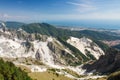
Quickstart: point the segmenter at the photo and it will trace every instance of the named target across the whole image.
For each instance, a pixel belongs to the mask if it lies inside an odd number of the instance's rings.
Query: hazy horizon
[[[28,23],[33,22],[46,22],[57,25],[70,26],[78,26],[102,28],[118,29],[120,28],[119,24],[120,18],[120,0],[83,0],[46,0],[1,0],[0,3],[0,20],[9,21],[16,21]]]

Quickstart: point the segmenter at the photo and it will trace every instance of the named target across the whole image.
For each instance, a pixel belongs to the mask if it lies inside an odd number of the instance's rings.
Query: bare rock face
[[[68,52],[66,51],[67,49],[66,50],[64,46],[59,44],[60,43],[54,42],[49,42],[48,45],[49,49],[53,52],[54,62],[57,63],[67,65],[72,65],[80,61],[82,61],[77,58],[75,58],[75,56],[71,54],[73,53],[68,50]]]
[[[39,49],[38,49],[35,55],[35,58],[38,60],[40,60],[41,56],[40,57]]]
[[[58,47],[60,46],[58,46],[54,43],[53,42],[49,42],[48,45],[49,48],[53,54],[52,54],[54,58],[54,62],[60,64],[66,64],[66,61],[65,63],[64,58],[62,61],[61,54],[62,56],[62,52],[63,50]]]
[[[118,70],[120,70],[120,51],[119,51],[115,49],[109,49],[106,54],[106,55],[100,57],[100,59],[92,64],[88,64],[83,67],[83,68],[87,69],[87,72],[95,71],[99,73],[103,73],[101,74],[106,73],[110,73],[114,72]]]
[[[3,31],[4,33],[7,29],[5,23],[2,21],[0,21],[0,27]]]
[[[29,51],[33,51],[34,53],[34,46],[32,42],[31,44],[31,42],[27,40],[25,44],[27,52]]]
[[[100,56],[105,54],[103,50],[94,42],[90,39],[85,37],[80,38],[70,37],[67,41],[68,43],[75,47],[86,56],[89,58],[89,57],[93,59],[99,59]]]
[[[67,46],[55,38],[49,36],[43,35],[36,33],[28,33],[21,29],[17,29],[19,30],[14,30],[8,31],[10,30],[3,32],[5,31],[0,31],[0,57],[15,58],[19,58],[23,57],[27,58],[29,57],[33,59],[35,59],[44,63],[44,64],[51,65],[67,65],[74,66],[82,64],[82,63],[85,58],[82,58],[83,55],[80,55],[84,53],[80,53],[79,55],[79,50],[86,50],[86,46],[87,47],[88,51],[88,54],[92,47],[88,48],[91,45],[88,43],[92,43],[92,41],[88,39],[85,38],[79,39],[74,38],[71,40],[70,41],[76,44],[77,44],[78,41],[81,44],[75,45],[72,46],[77,47],[73,50],[71,49]],[[98,46],[94,45],[93,50],[94,48],[94,53],[96,54],[96,52],[100,55],[103,55],[98,53],[101,51],[99,49]],[[78,49],[78,51],[76,52],[73,51],[76,50]],[[79,47],[82,45],[83,45],[83,47]],[[99,50],[97,52],[96,50]],[[97,56],[95,55],[93,55],[93,56]],[[71,47],[70,44],[69,46]],[[92,51],[91,53],[93,53]],[[81,49],[82,48],[84,49]]]

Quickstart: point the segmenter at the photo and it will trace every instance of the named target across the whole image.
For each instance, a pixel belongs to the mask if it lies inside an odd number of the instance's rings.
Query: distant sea
[[[59,26],[73,27],[77,27],[90,28],[97,28],[100,29],[98,28],[103,29],[119,29],[120,31],[120,20],[84,20],[74,21],[76,20],[72,21],[73,20],[69,21],[49,21],[48,23]]]

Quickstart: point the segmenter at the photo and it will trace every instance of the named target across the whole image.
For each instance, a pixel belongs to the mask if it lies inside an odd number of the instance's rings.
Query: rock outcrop
[[[92,71],[104,74],[106,73],[110,73],[114,72],[118,70],[120,70],[120,51],[119,51],[115,49],[109,49],[106,53],[106,55],[99,57],[101,58],[92,64],[88,64],[83,67],[85,69],[87,69],[87,72],[91,72]]]

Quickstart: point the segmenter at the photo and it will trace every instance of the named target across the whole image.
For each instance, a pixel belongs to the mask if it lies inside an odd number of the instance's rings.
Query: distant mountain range
[[[23,25],[25,25],[25,23],[20,22],[9,21],[5,22],[5,23],[8,28],[17,29]]]

